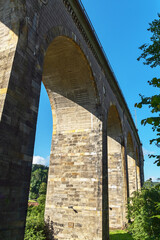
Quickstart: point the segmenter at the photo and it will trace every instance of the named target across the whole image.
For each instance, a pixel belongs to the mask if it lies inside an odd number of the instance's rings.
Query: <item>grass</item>
[[[114,230],[116,231],[111,231],[110,234],[110,240],[133,240],[132,236],[125,231],[123,230]]]

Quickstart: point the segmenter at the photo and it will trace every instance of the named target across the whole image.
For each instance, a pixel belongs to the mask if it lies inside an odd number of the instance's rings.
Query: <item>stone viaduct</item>
[[[127,198],[135,190],[139,189],[143,183],[143,155],[140,141],[133,121],[123,96],[104,52],[80,0],[0,0],[0,239],[7,240],[22,240],[24,236],[24,230],[33,153],[41,82],[43,82],[49,97],[53,115],[53,131],[45,215],[46,220],[53,224],[53,239],[62,240],[109,240],[109,228],[123,228],[126,222],[125,214]]]

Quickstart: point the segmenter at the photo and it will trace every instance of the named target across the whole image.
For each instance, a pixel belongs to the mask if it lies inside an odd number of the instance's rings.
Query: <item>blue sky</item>
[[[150,26],[147,24],[157,17],[157,13],[160,12],[160,0],[136,0],[132,1],[126,0],[84,0],[82,1],[100,40],[116,76],[118,82],[125,98],[134,120],[135,118],[135,111],[134,104],[140,100],[139,93],[148,96],[155,94],[157,90],[151,87],[146,82],[159,74],[158,69],[152,69],[148,66],[143,65],[142,61],[138,63],[137,58],[141,53],[138,47],[145,43],[149,42],[150,33],[146,29]],[[52,115],[48,97],[43,86],[42,87],[36,135],[36,138],[34,156],[34,162],[48,163],[49,159],[52,131]],[[148,153],[156,153],[160,154],[160,149],[153,145],[149,145],[149,139],[155,136],[149,126],[142,127],[140,123],[142,119],[146,117],[150,114],[148,108],[140,109],[136,109],[137,121],[137,126],[141,141],[143,145],[145,156],[145,177],[147,180],[150,176],[154,179],[160,177],[160,168],[153,164],[153,160],[149,159],[147,156]]]

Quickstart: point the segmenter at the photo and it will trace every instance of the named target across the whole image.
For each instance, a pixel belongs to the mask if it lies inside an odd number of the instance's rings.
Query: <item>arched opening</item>
[[[126,167],[124,157],[124,148],[123,139],[122,128],[120,118],[117,110],[115,106],[111,106],[108,113],[107,131],[108,137],[108,169],[109,203],[109,219],[110,227],[111,229],[116,228],[121,228],[124,226],[125,222],[125,207],[127,199],[126,175]]]
[[[129,195],[130,197],[132,193],[137,190],[137,179],[136,168],[136,164],[134,148],[132,138],[130,133],[129,132],[127,139],[127,154],[128,176],[129,191]]]
[[[140,170],[140,163],[139,158],[138,151],[136,148],[136,166],[137,180],[137,186],[138,190],[141,189],[141,183]]]
[[[34,147],[34,151],[33,164],[43,164],[47,166],[49,166],[49,161],[51,146],[52,135],[53,129],[53,120],[50,102],[48,96],[48,95],[43,83],[41,83],[41,90],[40,97],[38,114],[36,130],[35,143]]]
[[[102,124],[98,117],[96,108],[97,96],[93,76],[89,64],[81,50],[71,39],[62,36],[54,39],[48,48],[44,60],[43,81],[49,97],[52,110],[53,122],[53,130],[51,151],[47,192],[45,214],[46,221],[53,230],[53,234],[56,238],[67,239],[75,238],[76,239],[92,239],[101,237],[102,229],[102,219],[101,219],[102,203]],[[87,230],[90,225],[90,231]]]

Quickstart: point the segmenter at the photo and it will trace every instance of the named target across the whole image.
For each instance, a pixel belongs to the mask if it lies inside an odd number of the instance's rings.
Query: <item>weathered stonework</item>
[[[45,215],[46,222],[53,226],[53,239],[96,240],[109,240],[109,228],[124,228],[126,221],[125,215],[127,198],[133,191],[140,188],[143,183],[143,154],[138,134],[124,99],[111,69],[98,40],[78,0],[12,0],[1,0],[0,6],[0,136],[0,239],[7,240],[22,240],[24,236],[24,231],[34,144],[41,82],[45,85],[50,100],[53,117],[53,131]]]

